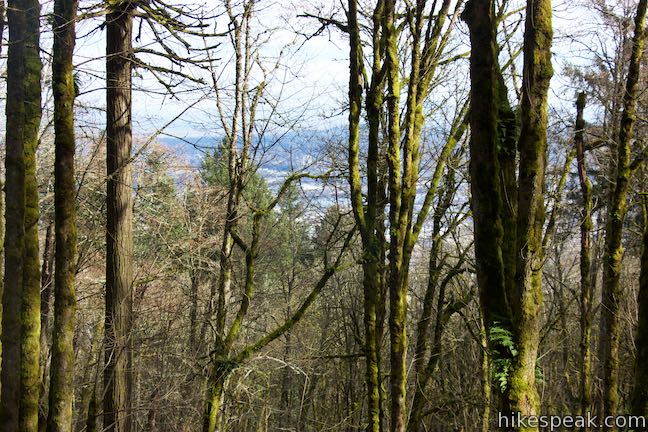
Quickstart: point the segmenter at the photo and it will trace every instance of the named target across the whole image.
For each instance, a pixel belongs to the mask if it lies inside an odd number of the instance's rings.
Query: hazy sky
[[[348,62],[347,44],[336,31],[309,40],[296,34],[294,29],[307,32],[316,27],[313,19],[299,18],[292,3],[268,2],[262,1],[257,20],[254,24],[265,40],[260,52],[269,66],[283,49],[282,65],[273,73],[268,90],[272,98],[283,98],[282,106],[284,111],[304,112],[304,127],[322,127],[322,118],[337,110],[346,97]],[[205,88],[187,92],[188,86],[181,87],[177,98],[163,95],[164,89],[151,74],[141,69],[135,69],[133,81],[134,91],[133,116],[142,134],[153,132],[190,106],[196,104],[183,114],[181,121],[175,122],[167,128],[175,134],[202,134],[208,132],[214,134],[218,128],[215,120],[216,106],[213,95],[207,95]],[[75,61],[78,66],[82,93],[79,102],[85,105],[105,106],[105,31],[98,28],[104,18],[98,18],[84,22],[79,25]],[[217,59],[214,64],[224,86],[231,84],[234,67],[231,46],[228,37],[218,38],[221,46],[212,53]],[[209,74],[194,67],[183,67],[182,72],[196,77],[201,76],[210,81]],[[216,32],[222,32],[227,28],[224,17],[216,21]],[[191,42],[200,48],[205,42],[195,37]],[[147,37],[146,32],[140,41],[133,42],[135,46],[142,46]],[[148,60],[154,57],[141,56]]]
[[[339,2],[320,1],[318,5],[310,1],[261,1],[255,26],[267,40],[259,53],[270,61],[284,48],[283,66],[277,70],[269,87],[269,93],[274,97],[284,99],[281,105],[288,122],[299,115],[302,119],[300,126],[308,128],[323,128],[345,125],[346,114],[339,111],[347,99],[348,67],[348,43],[336,28],[308,40],[295,32],[310,34],[319,26],[314,20],[296,16],[305,11],[313,12],[318,8],[327,12],[334,9]],[[175,122],[166,129],[176,135],[216,135],[219,129],[216,119],[216,106],[212,95],[207,95],[205,89],[179,93],[179,100],[163,95],[164,90],[148,72],[137,69],[134,78],[134,106],[135,134],[145,135],[155,131],[191,105],[196,104],[182,115],[182,120]],[[561,0],[554,3],[554,63],[556,74],[552,82],[551,105],[558,110],[572,110],[575,91],[561,73],[564,65],[568,63],[583,64],[587,63],[588,48],[602,40],[594,34],[599,29],[588,8]],[[82,95],[78,102],[88,106],[105,106],[104,77],[105,30],[98,29],[103,17],[80,23],[75,61],[79,66]],[[230,49],[227,38],[221,38],[222,46],[213,53],[220,59],[214,63],[223,83],[230,82],[233,69]],[[225,17],[212,21],[218,33],[226,29]],[[206,73],[186,66],[182,71],[195,76]],[[102,113],[94,111],[84,114],[100,122]],[[134,45],[141,46],[151,39],[145,32],[141,40]],[[193,42],[199,47],[204,42],[196,38]],[[466,29],[463,23],[458,23],[462,32]],[[463,68],[467,67],[467,60],[463,60]]]

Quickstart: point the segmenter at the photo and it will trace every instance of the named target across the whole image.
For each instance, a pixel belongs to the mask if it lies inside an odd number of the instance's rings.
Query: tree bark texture
[[[36,432],[38,427],[38,408],[41,379],[40,374],[40,264],[38,236],[39,203],[36,176],[36,149],[38,141],[41,113],[41,62],[39,54],[40,28],[40,3],[34,0],[10,1],[8,7],[9,40],[6,113],[8,126],[6,134],[6,200],[5,279],[3,296],[2,337],[3,352],[1,377],[2,393],[0,397],[0,429],[8,432],[21,431]]]
[[[630,144],[636,119],[636,107],[639,89],[640,66],[642,60],[645,37],[645,22],[648,0],[639,0],[634,23],[635,27],[632,45],[632,50],[623,100],[623,111],[621,116],[617,143],[617,161],[615,181],[607,214],[605,241],[601,317],[601,330],[604,366],[603,371],[603,407],[605,416],[617,414],[619,407],[619,352],[621,332],[621,323],[620,310],[623,294],[620,282],[623,255],[622,236],[627,203],[627,195],[631,173],[630,166]],[[611,426],[610,431],[618,430]]]
[[[107,39],[106,60],[107,76],[107,222],[106,239],[107,245],[105,315],[105,355],[103,413],[105,431],[130,432],[132,423],[130,415],[132,387],[132,343],[131,339],[133,302],[132,297],[133,272],[132,265],[133,252],[132,219],[133,198],[131,158],[132,136],[131,103],[131,72],[133,5],[127,2],[113,4],[106,19]]]
[[[49,404],[47,423],[47,432],[68,432],[72,430],[72,405],[74,394],[74,344],[76,309],[76,299],[74,282],[76,270],[76,202],[74,108],[75,90],[73,74],[73,54],[75,43],[75,24],[78,0],[56,0],[54,6],[54,36],[52,82],[54,94],[55,162],[55,239],[54,324],[52,347],[52,363],[50,375]]]

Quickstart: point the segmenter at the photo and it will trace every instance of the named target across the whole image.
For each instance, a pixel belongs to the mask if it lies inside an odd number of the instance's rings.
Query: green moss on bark
[[[604,360],[603,394],[605,416],[616,415],[619,407],[619,352],[621,333],[620,310],[623,294],[620,278],[623,254],[622,239],[629,179],[631,174],[630,165],[630,144],[633,134],[633,129],[636,118],[636,107],[641,64],[645,37],[645,25],[648,0],[640,0],[637,7],[631,57],[628,72],[623,101],[623,112],[621,116],[617,146],[617,160],[615,184],[609,204],[605,235],[605,248],[602,296],[601,334]]]
[[[8,14],[10,27],[7,91],[7,123],[13,126],[7,130],[6,146],[7,150],[6,164],[7,222],[5,268],[5,288],[3,294],[3,326],[2,393],[0,404],[0,429],[9,432],[17,431],[36,432],[38,425],[38,407],[40,383],[39,363],[40,355],[40,263],[38,249],[38,227],[39,209],[36,175],[36,148],[38,140],[41,112],[41,89],[40,84],[41,66],[39,46],[40,36],[40,5],[36,0],[10,1]]]
[[[55,163],[55,233],[56,241],[54,293],[55,297],[54,326],[52,348],[52,365],[50,371],[49,407],[47,422],[47,432],[71,431],[72,426],[72,405],[74,394],[74,342],[76,310],[76,299],[74,283],[76,268],[76,192],[74,172],[75,143],[74,124],[74,103],[75,93],[72,61],[75,42],[75,24],[78,1],[56,0],[54,6],[54,36],[52,82],[54,93]]]

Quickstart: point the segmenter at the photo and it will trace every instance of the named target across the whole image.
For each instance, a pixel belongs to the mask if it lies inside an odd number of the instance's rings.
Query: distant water
[[[260,140],[253,138],[253,148],[251,152],[252,159],[257,167],[257,171],[267,183],[271,190],[277,190],[286,178],[292,173],[305,172],[315,175],[321,174],[329,170],[334,160],[340,158],[335,156],[340,149],[340,145],[344,139],[342,130],[329,132],[313,131],[288,132],[281,135],[267,136]],[[220,146],[223,137],[196,134],[182,137],[164,136],[159,139],[162,143],[171,147],[178,153],[185,157],[192,167],[199,168],[205,155],[211,153]],[[338,194],[344,185],[338,180],[331,179],[326,185],[322,180],[302,179],[300,183],[302,198],[315,208],[328,207],[336,202],[336,181],[338,192],[337,201],[345,199]]]

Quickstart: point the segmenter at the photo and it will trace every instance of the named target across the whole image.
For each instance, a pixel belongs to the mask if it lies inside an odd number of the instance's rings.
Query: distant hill
[[[276,189],[289,174],[296,172],[308,172],[314,174],[320,174],[330,168],[331,154],[334,150],[345,139],[343,130],[324,131],[312,131],[288,132],[281,135],[267,135],[261,140],[254,140],[253,159],[258,166],[258,171],[268,184],[271,189]],[[182,137],[172,136],[164,136],[160,138],[161,142],[173,148],[179,153],[186,157],[191,165],[198,168],[206,154],[210,153],[219,147],[222,137],[195,134]],[[315,200],[321,205],[332,204],[334,200],[334,194],[332,188],[322,188],[321,181],[305,179],[300,183],[306,199]]]

